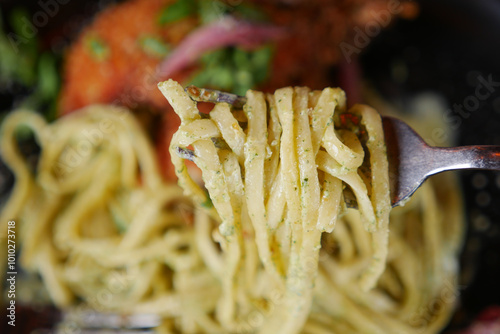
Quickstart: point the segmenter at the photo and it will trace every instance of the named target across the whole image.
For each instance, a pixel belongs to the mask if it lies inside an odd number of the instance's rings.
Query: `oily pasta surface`
[[[158,314],[162,320],[157,333],[437,333],[447,322],[457,299],[457,254],[461,239],[462,216],[456,183],[450,175],[439,175],[426,182],[406,206],[390,211],[387,166],[380,116],[374,109],[359,105],[347,111],[344,93],[335,87],[316,92],[302,87],[281,89],[272,94],[249,91],[242,111],[220,102],[208,115],[199,113],[196,105],[178,83],[169,80],[159,86],[183,122],[170,145],[180,187],[162,180],[152,146],[145,132],[128,110],[106,105],[90,106],[50,124],[32,111],[14,111],[3,122],[0,133],[1,157],[15,174],[15,186],[0,215],[3,231],[8,220],[16,220],[20,264],[25,270],[40,275],[53,302],[60,307],[126,314]],[[32,132],[41,150],[37,165],[30,164],[20,152],[16,133],[21,129]],[[197,167],[184,160],[190,157]],[[0,247],[7,250],[3,237]]]
[[[287,333],[401,333],[436,332],[445,322],[453,307],[453,301],[443,302],[439,311],[431,308],[445,288],[455,292],[456,253],[460,238],[460,220],[456,214],[459,201],[453,194],[447,195],[447,209],[439,213],[435,190],[428,184],[406,209],[393,211],[394,231],[389,233],[390,202],[388,169],[380,115],[369,106],[357,105],[346,111],[344,91],[330,88],[315,92],[303,87],[278,89],[273,95],[248,90],[243,110],[236,110],[226,103],[217,103],[209,115],[199,114],[195,103],[177,82],[171,80],[158,84],[183,123],[171,141],[171,154],[180,185],[198,206],[210,200],[214,207],[204,210],[219,223],[213,237],[220,243],[222,253],[207,249],[201,253],[205,263],[219,263],[216,274],[221,286],[221,295],[214,313],[216,321],[228,332]],[[185,162],[186,156],[201,169],[203,187],[193,179]],[[354,196],[357,209],[348,209],[344,201]],[[450,234],[443,233],[444,223],[450,224]]]
[[[133,115],[123,108],[104,105],[93,105],[48,124],[38,113],[24,110],[13,112],[4,120],[1,130],[1,157],[14,173],[16,181],[10,197],[1,212],[2,228],[9,219],[17,222],[16,244],[21,265],[25,271],[40,275],[53,302],[62,309],[72,308],[76,315],[86,311],[130,313],[155,313],[164,319],[158,331],[168,333],[180,328],[185,332],[193,332],[196,324],[190,317],[196,317],[200,323],[208,323],[205,328],[213,328],[208,316],[214,307],[220,290],[214,276],[203,262],[196,245],[199,235],[204,233],[210,221],[198,217],[192,203],[175,184],[166,183],[161,177],[153,148],[146,134]],[[34,169],[19,151],[16,132],[21,129],[32,132],[40,149],[39,159]],[[2,252],[7,248],[3,237],[0,241]],[[193,223],[195,219],[200,220],[195,231]]]

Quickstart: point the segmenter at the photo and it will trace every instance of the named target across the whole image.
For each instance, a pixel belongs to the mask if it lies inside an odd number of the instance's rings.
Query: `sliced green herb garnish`
[[[45,100],[49,99],[57,95],[59,87],[59,79],[57,66],[55,58],[51,54],[43,53],[40,57],[38,68],[38,77],[39,81],[37,90],[41,98]]]
[[[138,42],[141,48],[144,52],[150,56],[161,58],[165,57],[171,51],[171,47],[166,43],[162,41],[159,37],[151,36],[144,36],[139,38]]]
[[[107,59],[109,57],[110,53],[110,49],[106,42],[97,36],[88,36],[86,40],[86,44],[90,52],[91,56],[95,59],[99,61],[103,61]]]
[[[234,11],[233,14],[243,19],[253,21],[263,21],[268,20],[268,19],[267,15],[255,6],[251,4],[243,3],[240,4],[234,7]]]
[[[231,7],[227,4],[220,1],[208,1],[200,0],[198,2],[199,8],[198,13],[202,23],[204,24],[215,21],[219,19],[226,14],[230,12]]]
[[[251,62],[252,72],[255,82],[260,83],[264,81],[270,74],[271,62],[273,53],[271,47],[262,47],[262,48],[255,50],[252,54]]]
[[[206,54],[201,58],[202,68],[191,80],[190,84],[203,87],[210,87],[229,91],[237,94],[244,95],[248,89],[254,88],[265,80],[269,75],[272,52],[271,47],[267,46],[252,51],[248,51],[233,47],[229,47],[211,52]]]
[[[263,21],[267,19],[266,15],[256,7],[252,5],[248,4],[240,3],[236,5],[231,5],[222,1],[218,0],[212,1],[203,0],[199,0],[198,3],[199,8],[198,12],[202,23],[207,23],[215,21],[221,18],[226,15],[230,14],[235,16],[241,19],[252,21]]]
[[[8,75],[13,75],[13,80],[26,86],[30,86],[34,84],[36,80],[36,64],[38,56],[38,43],[34,30],[27,29],[26,22],[29,22],[29,14],[26,10],[19,8],[14,8],[10,14],[9,21],[12,27],[13,31],[9,33],[3,38],[5,47],[1,47],[2,51],[0,58],[2,71]]]
[[[15,8],[7,15],[12,30],[7,32],[2,31],[2,13],[0,13],[0,93],[13,94],[11,88],[16,87],[27,92],[21,96],[17,95],[15,104],[18,108],[37,109],[44,112],[44,116],[49,120],[54,119],[58,93],[60,85],[58,63],[58,54],[46,52],[40,52],[36,31],[37,27],[29,27],[30,17],[28,12],[21,8]]]
[[[195,0],[178,0],[178,1],[168,6],[161,11],[158,20],[158,22],[162,25],[174,22],[183,19],[196,13],[197,9],[197,5]]]

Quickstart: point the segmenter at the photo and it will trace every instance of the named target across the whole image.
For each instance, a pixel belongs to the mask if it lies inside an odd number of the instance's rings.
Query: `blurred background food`
[[[424,118],[432,112],[420,98],[433,94],[445,109],[442,120],[452,128],[451,132],[430,131],[427,139],[437,145],[454,140],[456,144],[500,144],[500,46],[497,35],[500,23],[500,2],[495,0],[466,1],[326,0],[304,1],[297,0],[213,1],[209,0],[49,1],[32,2],[6,0],[1,3],[0,68],[0,110],[3,115],[16,108],[34,108],[50,121],[93,103],[113,103],[132,109],[154,144],[165,181],[174,181],[168,154],[169,138],[178,125],[177,119],[155,86],[158,81],[171,77],[183,83],[241,93],[250,88],[272,91],[281,86],[305,85],[317,90],[327,86],[339,86],[346,90],[350,102],[391,101],[387,107]],[[493,307],[500,305],[500,198],[500,173],[460,172],[465,200],[468,231],[462,256],[460,304],[447,332],[463,330],[482,312],[489,312],[481,318],[498,323],[498,314]],[[19,309],[19,320],[26,311],[26,333],[35,328],[52,328],[58,315],[41,301],[37,306],[27,303]],[[21,133],[19,137],[21,151],[35,167],[39,150],[30,133]],[[2,162],[0,166],[0,202],[4,203],[14,182],[12,175]],[[42,318],[49,319],[40,325]]]

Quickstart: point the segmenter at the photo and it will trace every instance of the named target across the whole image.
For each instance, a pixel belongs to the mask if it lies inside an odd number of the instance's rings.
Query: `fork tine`
[[[148,313],[129,314],[109,313],[102,313],[92,309],[81,309],[77,307],[65,311],[55,333],[65,333],[69,331],[77,331],[82,334],[106,334],[110,333],[129,334],[145,334],[154,333],[156,328],[161,325],[162,321],[158,314]],[[47,334],[42,331],[35,334]]]
[[[246,97],[234,94],[211,89],[201,88],[192,85],[185,88],[185,90],[189,97],[193,100],[197,102],[202,102],[219,103],[223,102],[232,105],[234,108],[241,109],[247,101]],[[193,161],[195,157],[194,151],[186,148],[176,147],[176,154],[180,157],[187,160]],[[212,140],[217,147],[222,148],[228,145],[217,138],[212,138]]]
[[[186,148],[176,147],[175,146],[176,152],[176,153],[180,158],[185,159],[190,161],[194,161],[195,156],[196,158],[194,151]]]
[[[176,151],[176,154],[183,159],[193,161],[196,156],[194,151],[190,149],[186,148],[178,147],[179,146],[175,147]],[[229,149],[229,147],[225,141],[223,139],[219,138],[211,138],[211,139],[215,146],[216,147],[220,149]]]
[[[247,101],[246,97],[234,94],[212,89],[201,88],[191,85],[184,89],[191,99],[198,102],[206,102],[215,103],[224,102],[229,104],[238,109],[241,109]],[[194,151],[186,148],[176,147],[176,154],[180,157],[187,160],[193,161],[195,157]],[[358,207],[356,199],[354,195],[350,189],[345,189],[344,194],[346,206],[350,208],[356,208]],[[219,144],[215,140],[214,144]]]
[[[241,109],[247,101],[246,97],[234,94],[224,92],[217,90],[202,88],[200,88],[192,85],[185,88],[185,90],[189,97],[195,101],[200,102],[206,102],[217,103],[222,102],[227,103],[233,106],[234,108]]]

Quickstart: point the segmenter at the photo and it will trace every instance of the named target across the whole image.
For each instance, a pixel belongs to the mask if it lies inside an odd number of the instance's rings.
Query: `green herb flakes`
[[[99,61],[103,61],[107,59],[110,55],[110,49],[106,42],[97,36],[88,36],[86,39],[86,44],[89,51],[91,55],[95,60]]]
[[[197,5],[195,0],[178,0],[178,1],[168,6],[161,11],[158,20],[159,24],[163,25],[165,24],[172,23],[190,16],[197,12]]]
[[[143,51],[148,55],[153,57],[162,58],[171,52],[171,47],[166,43],[162,41],[159,37],[151,36],[144,36],[138,39],[138,43]]]

